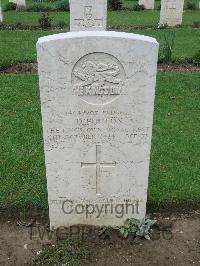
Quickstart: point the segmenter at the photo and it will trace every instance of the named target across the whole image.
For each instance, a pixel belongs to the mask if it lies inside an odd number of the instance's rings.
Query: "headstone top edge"
[[[41,44],[46,42],[59,40],[75,38],[94,37],[105,37],[122,38],[136,40],[138,40],[150,43],[154,43],[155,45],[159,45],[159,44],[156,39],[148,36],[130,33],[123,32],[107,31],[80,31],[76,32],[71,32],[55,34],[47,36],[41,37],[38,40],[36,45]]]

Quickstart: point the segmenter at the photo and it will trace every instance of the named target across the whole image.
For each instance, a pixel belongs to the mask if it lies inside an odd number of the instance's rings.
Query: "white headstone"
[[[168,26],[172,26],[181,25],[182,23],[182,19],[184,3],[184,0],[161,0],[161,5],[160,20],[160,24],[162,25],[167,24]]]
[[[95,31],[106,30],[107,12],[107,0],[70,0],[70,31]]]
[[[144,5],[145,9],[154,9],[154,0],[139,0],[139,4],[142,5]]]
[[[145,36],[126,33],[99,31],[101,32],[74,32],[54,35],[40,38],[37,45],[43,130],[50,219],[51,228],[81,224],[104,225],[123,225],[126,219],[134,217],[140,219],[145,218],[149,167],[156,77],[157,68],[158,44],[155,39]],[[121,209],[125,211],[119,218]]]
[[[3,15],[1,3],[1,0],[0,1],[0,22],[3,22]]]
[[[17,9],[24,9],[26,6],[26,0],[16,0]]]

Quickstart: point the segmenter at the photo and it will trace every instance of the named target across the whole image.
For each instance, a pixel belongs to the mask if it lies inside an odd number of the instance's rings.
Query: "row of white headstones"
[[[123,225],[128,218],[145,219],[152,131],[158,51],[159,45],[154,38],[141,35],[127,33],[106,31],[106,0],[70,0],[71,10],[71,32],[53,35],[40,38],[37,43],[37,53],[43,132],[50,222],[51,228],[81,224],[98,225],[102,226]]]
[[[70,15],[71,13],[70,22],[70,31],[76,31],[80,29],[83,30],[106,30],[107,8],[107,0],[86,1],[88,0],[71,0],[70,5]],[[184,4],[184,0],[161,0],[160,25],[166,25],[171,26],[180,25],[182,22],[183,8]],[[139,0],[139,4],[144,4],[145,8],[150,9],[154,7],[154,0]]]
[[[70,23],[71,27],[71,31],[76,30],[81,26],[81,30],[92,30],[90,29],[99,30],[106,30],[107,6],[107,0],[95,1],[87,0],[89,1],[83,0],[72,0],[70,4],[71,12],[71,19]],[[180,25],[182,22],[183,8],[184,4],[184,0],[161,0],[160,24],[161,25],[166,25],[171,26]],[[143,4],[146,9],[154,9],[154,0],[139,0],[139,4]],[[15,2],[18,8],[22,8],[26,6],[25,0],[8,0],[11,2]],[[1,0],[0,1],[0,21],[3,22],[3,17],[1,5]]]

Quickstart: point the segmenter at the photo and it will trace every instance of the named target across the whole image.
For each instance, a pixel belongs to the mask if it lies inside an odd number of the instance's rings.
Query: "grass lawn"
[[[130,12],[125,11],[123,12],[109,12],[108,17],[108,26],[115,26],[119,25],[130,26],[157,26],[159,22],[160,15],[160,11],[150,11]],[[183,25],[192,25],[194,21],[200,21],[200,12],[198,11],[185,11],[183,15]]]
[[[158,78],[156,96],[153,137],[153,143],[151,161],[149,184],[149,193],[148,197],[149,201],[157,204],[166,202],[179,201],[183,202],[189,200],[198,201],[200,198],[200,174],[199,170],[200,166],[200,151],[199,146],[200,138],[199,134],[200,130],[200,78],[199,73],[194,74],[188,73],[169,73],[163,74],[159,73]],[[43,208],[47,208],[47,199],[43,147],[38,82],[38,77],[35,75],[0,75],[0,110],[1,114],[0,119],[0,147],[1,151],[0,160],[0,177],[1,181],[0,192],[0,207],[5,207],[7,208],[16,207],[20,208],[34,206]],[[175,96],[175,99],[171,99],[170,96]]]
[[[200,174],[199,170],[200,166],[200,118],[200,77],[199,73],[193,74],[171,73],[165,74],[158,74],[157,85],[155,109],[154,119],[153,142],[151,160],[150,178],[149,187],[149,200],[155,203],[161,202],[165,200],[169,202],[172,200],[200,200]],[[175,100],[170,98],[175,95]]]
[[[18,30],[12,31],[2,30],[0,33],[0,66],[6,63],[15,62],[36,62],[36,50],[35,45],[39,37],[46,35],[59,33],[54,31],[22,31]],[[189,58],[193,57],[195,53],[199,50],[200,36],[200,29],[175,29],[176,35],[174,50],[174,56],[178,58]],[[160,43],[160,49],[162,50],[164,39],[164,35],[166,35],[173,31],[172,29],[157,30],[153,30],[135,30],[130,32],[132,32],[149,36],[155,37]]]
[[[108,12],[108,26],[115,26],[119,25],[132,26],[157,26],[159,21],[160,11],[142,11],[138,12],[124,11],[119,12]],[[21,23],[27,25],[38,25],[38,18],[41,17],[41,12],[22,12],[10,11],[8,12],[4,12],[4,24],[12,24]],[[185,11],[183,17],[183,25],[192,25],[194,21],[200,21],[200,12],[196,10],[197,11]],[[63,22],[69,25],[69,12],[51,12],[52,24],[55,25],[60,22]]]
[[[36,43],[38,38],[47,35],[57,33],[54,31],[50,32],[44,31],[45,32],[39,31],[19,31],[15,30],[17,31],[0,31],[0,65],[2,65],[4,61],[5,62],[35,62],[36,60]]]

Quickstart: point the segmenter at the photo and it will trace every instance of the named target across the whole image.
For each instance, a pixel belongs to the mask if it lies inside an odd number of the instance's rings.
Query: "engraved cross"
[[[96,194],[98,195],[102,194],[100,192],[99,186],[101,175],[101,167],[114,167],[116,166],[116,162],[110,163],[102,163],[101,160],[101,145],[96,145],[96,162],[94,163],[81,163],[81,167],[83,168],[90,167],[95,167],[96,169]]]
[[[95,26],[100,26],[99,24],[103,22],[103,19],[101,18],[97,19],[99,18],[93,18],[93,7],[91,6],[85,6],[84,9],[84,14],[83,18],[79,18],[75,19],[74,20],[80,23],[79,26],[87,27],[91,27],[97,25]],[[95,24],[96,21],[98,25]]]

